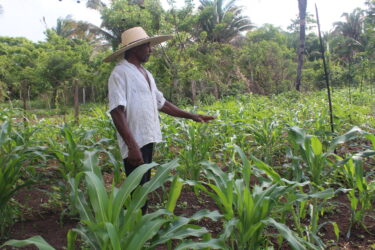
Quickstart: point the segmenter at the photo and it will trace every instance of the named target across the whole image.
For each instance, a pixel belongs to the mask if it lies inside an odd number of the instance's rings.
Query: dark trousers
[[[143,159],[145,164],[153,162],[152,161],[153,149],[154,145],[155,144],[151,143],[144,146],[140,149],[142,154]],[[123,161],[124,163],[125,171],[127,178],[131,173],[131,172],[135,170],[138,166],[134,166],[128,163],[128,162],[126,157]],[[142,185],[150,180],[151,176],[151,170],[148,170],[143,176],[141,180],[140,185]],[[142,208],[142,213],[145,214],[147,210],[147,206],[148,202],[146,201],[145,205]]]

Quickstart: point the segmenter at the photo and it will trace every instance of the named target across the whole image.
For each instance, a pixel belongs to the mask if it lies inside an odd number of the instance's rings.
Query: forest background
[[[146,65],[156,79],[159,88],[170,101],[180,104],[210,103],[223,97],[250,92],[266,96],[296,89],[298,54],[300,43],[300,18],[294,19],[286,30],[267,24],[257,28],[252,24],[251,19],[243,14],[243,8],[237,5],[236,0],[229,1],[217,0],[203,0],[195,7],[193,0],[186,0],[184,5],[176,8],[173,1],[168,1],[170,9],[164,10],[159,0],[134,1],[130,0],[113,0],[107,5],[99,0],[87,0],[87,7],[99,11],[102,21],[100,27],[84,21],[75,20],[70,17],[58,19],[55,27],[45,29],[46,40],[36,43],[24,38],[0,37],[0,102],[9,102],[15,106],[22,106],[26,109],[66,107],[75,103],[99,102],[106,103],[107,93],[107,80],[114,64],[102,63],[103,58],[117,48],[121,41],[121,32],[135,26],[143,26],[149,35],[164,34],[174,34],[174,39],[154,49],[154,55]],[[333,87],[359,87],[361,91],[374,92],[375,22],[375,0],[365,0],[365,9],[355,9],[349,13],[343,13],[344,21],[336,22],[332,31],[324,33],[323,37],[329,65],[330,79]],[[303,71],[300,90],[305,91],[318,90],[325,87],[325,77],[321,57],[315,14],[307,13],[305,44],[303,51]]]

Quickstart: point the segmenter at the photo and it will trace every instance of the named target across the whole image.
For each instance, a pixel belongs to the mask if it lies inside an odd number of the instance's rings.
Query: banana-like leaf
[[[2,245],[0,246],[1,248],[7,246],[22,247],[33,244],[41,250],[54,250],[56,249],[49,244],[40,236],[34,236],[24,240],[10,240],[6,242]]]

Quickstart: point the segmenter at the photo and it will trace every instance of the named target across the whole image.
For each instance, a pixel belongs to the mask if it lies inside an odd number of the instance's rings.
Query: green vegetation
[[[83,21],[74,20],[69,16],[58,20],[55,27],[46,30],[46,41],[34,43],[24,38],[0,37],[0,100],[15,104],[26,109],[59,107],[60,113],[65,113],[65,106],[74,104],[72,96],[76,95],[80,103],[95,102],[104,102],[107,97],[107,79],[114,65],[101,63],[103,58],[119,46],[121,34],[124,30],[138,25],[144,27],[149,34],[173,34],[174,38],[160,47],[155,47],[154,54],[146,66],[154,74],[159,88],[170,101],[179,104],[195,104],[211,102],[220,98],[245,93],[276,94],[295,89],[299,35],[299,19],[293,20],[287,32],[271,25],[255,27],[236,1],[202,0],[198,6],[194,6],[193,1],[186,1],[184,6],[176,8],[171,0],[169,10],[162,9],[159,0],[145,0],[143,9],[129,0],[116,0],[106,5],[97,0],[90,0],[87,5],[101,14],[102,20],[101,28]],[[368,0],[366,9],[357,9],[343,15],[344,20],[336,23],[332,32],[324,34],[324,41],[327,45],[327,55],[330,66],[330,76],[333,87],[348,87],[348,95],[352,96],[352,89],[358,87],[363,91],[374,92],[374,29],[373,0]],[[305,57],[300,91],[323,89],[325,84],[314,17],[307,12],[306,18]]]
[[[324,34],[332,93],[334,132],[330,130],[328,107],[318,38],[314,31],[314,16],[306,12],[306,35],[304,43],[304,61],[298,60],[300,19],[293,20],[287,31],[270,25],[255,28],[236,1],[202,0],[197,7],[189,0],[178,9],[171,0],[169,10],[164,10],[158,0],[145,0],[142,6],[128,0],[115,0],[106,5],[99,0],[87,0],[87,6],[99,12],[103,20],[100,27],[68,17],[59,19],[55,27],[46,30],[46,41],[34,43],[24,38],[0,37],[0,244],[15,246],[34,244],[41,249],[54,249],[42,237],[34,236],[26,240],[9,240],[7,233],[12,224],[22,219],[22,208],[15,196],[31,187],[48,186],[54,210],[62,215],[80,221],[67,235],[67,250],[79,245],[84,249],[153,249],[160,246],[166,249],[266,249],[288,246],[294,249],[324,249],[337,246],[341,238],[348,240],[360,229],[370,234],[375,225],[371,224],[375,200],[374,156],[375,152],[375,107],[374,88],[375,0],[367,0],[365,9],[357,9],[343,15],[344,20],[336,23],[332,32]],[[164,141],[156,146],[154,163],[140,167],[128,177],[124,177],[122,161],[117,145],[114,126],[106,110],[107,80],[114,64],[103,64],[101,60],[119,46],[122,32],[134,26],[142,26],[150,34],[173,34],[174,38],[155,49],[146,67],[154,74],[158,87],[167,99],[192,111],[217,116],[211,124],[200,124],[160,114]],[[217,209],[199,209],[189,216],[175,214],[176,208],[184,207],[179,201],[187,191],[202,205],[209,199]],[[338,201],[344,197],[349,212],[341,215],[350,218],[350,227],[345,229],[329,216],[338,212]],[[163,193],[159,203],[146,215],[142,215],[141,209],[149,194],[156,194],[161,189]],[[142,174],[155,165],[153,178],[142,187],[138,187]],[[303,65],[300,92],[295,90],[297,63]],[[327,241],[323,230],[327,225],[334,230],[336,241]],[[208,220],[220,223],[215,233],[204,223]]]
[[[165,162],[157,170],[152,180],[141,188],[136,188],[143,173],[156,164],[144,165],[124,180],[120,172],[121,164],[113,128],[103,106],[91,106],[82,116],[80,125],[75,123],[72,111],[66,113],[66,125],[61,129],[58,118],[54,117],[40,119],[36,116],[29,116],[28,122],[10,122],[11,117],[22,117],[22,112],[6,110],[0,114],[4,121],[2,126],[3,156],[17,160],[28,159],[28,164],[17,164],[12,178],[4,178],[2,182],[10,191],[0,193],[6,196],[0,213],[9,221],[3,229],[3,233],[16,217],[7,207],[14,202],[11,198],[16,190],[21,189],[26,179],[31,183],[44,179],[46,183],[62,187],[54,192],[59,192],[62,206],[69,210],[69,216],[79,216],[81,224],[68,235],[72,246],[78,235],[81,243],[95,249],[140,249],[163,245],[170,249],[210,248],[215,249],[253,249],[288,244],[295,249],[324,249],[327,243],[322,240],[321,228],[332,223],[338,238],[340,234],[350,237],[352,228],[362,227],[367,230],[366,218],[371,215],[372,205],[375,200],[375,180],[373,174],[371,162],[375,154],[374,135],[375,119],[373,115],[374,100],[364,92],[360,100],[350,104],[346,90],[333,92],[334,103],[341,99],[340,105],[334,105],[336,113],[336,135],[330,132],[324,91],[309,93],[289,92],[269,97],[254,95],[240,95],[222,100],[198,110],[215,114],[218,118],[210,124],[199,124],[162,115],[162,128],[166,140],[156,148],[156,162]],[[199,210],[192,217],[178,216],[173,214],[182,189],[188,189],[191,185],[198,200],[204,192],[217,204],[218,211]],[[349,197],[352,227],[345,233],[335,222],[324,219],[335,206],[334,199],[341,195]],[[171,182],[168,196],[163,194],[161,207],[142,217],[141,208],[148,194],[165,185]],[[221,221],[223,226],[220,234],[214,236],[203,226],[193,225],[192,221],[199,221],[204,217]],[[117,172],[111,186],[105,185],[101,171]],[[4,244],[21,245],[36,241],[36,244],[47,244],[39,238],[34,237],[28,241],[9,241]],[[8,164],[1,168],[6,175]],[[357,150],[348,150],[349,145],[354,146]],[[26,131],[21,135],[13,131]],[[196,241],[190,241],[189,237],[196,237]],[[361,92],[354,90],[353,97]]]

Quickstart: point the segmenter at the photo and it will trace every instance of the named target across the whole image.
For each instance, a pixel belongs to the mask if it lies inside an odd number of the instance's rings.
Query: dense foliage
[[[298,18],[292,21],[288,31],[267,24],[261,27],[254,27],[251,23],[251,18],[244,15],[242,8],[236,5],[236,1],[202,0],[198,6],[194,6],[193,1],[189,0],[181,8],[176,8],[173,1],[169,1],[170,9],[164,10],[158,0],[145,0],[144,5],[140,6],[129,0],[115,0],[106,5],[97,0],[89,0],[87,6],[100,12],[102,19],[101,28],[83,21],[75,21],[70,17],[60,18],[54,28],[46,30],[46,40],[36,43],[20,38],[0,37],[0,101],[24,100],[24,107],[28,108],[30,101],[34,107],[53,107],[57,105],[73,103],[72,94],[76,83],[79,87],[80,102],[105,102],[107,80],[113,64],[102,64],[103,57],[118,47],[124,30],[137,25],[143,26],[150,35],[159,34],[174,34],[174,39],[160,47],[155,48],[154,55],[146,66],[155,75],[159,87],[168,99],[178,103],[195,103],[199,101],[211,101],[222,97],[244,93],[274,94],[295,88],[299,34]],[[366,9],[355,9],[352,13],[343,13],[343,21],[335,23],[331,33],[326,33],[324,38],[328,51],[328,59],[330,66],[330,76],[333,86],[359,86],[364,90],[373,91],[374,73],[374,4],[373,0],[368,0]],[[321,89],[325,86],[314,16],[308,13],[305,47],[305,59],[301,90]]]

